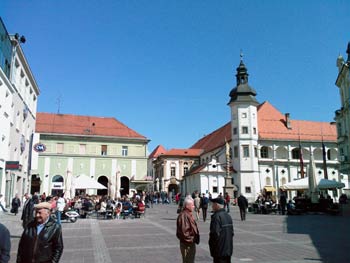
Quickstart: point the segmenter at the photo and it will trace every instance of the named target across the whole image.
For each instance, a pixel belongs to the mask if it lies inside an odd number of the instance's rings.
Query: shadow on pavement
[[[315,214],[313,215],[294,215],[286,217],[286,222],[287,232],[291,234],[299,234],[308,235],[312,242],[313,246],[317,249],[318,255],[314,258],[303,258],[307,261],[315,261],[331,263],[346,263],[350,262],[350,218],[343,216],[334,216],[323,214]]]

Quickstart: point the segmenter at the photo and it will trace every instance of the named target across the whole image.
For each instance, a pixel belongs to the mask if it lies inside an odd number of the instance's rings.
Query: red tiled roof
[[[172,149],[164,153],[165,156],[186,156],[199,157],[200,155],[203,151],[202,149],[196,149],[190,148],[192,149]]]
[[[95,136],[122,137],[128,138],[147,139],[142,135],[141,135],[128,127],[114,118],[102,117],[83,116],[66,114],[37,113],[36,118],[36,133],[63,134],[80,135],[91,136]]]
[[[231,141],[231,122],[228,122],[228,123],[216,130],[210,134],[202,138],[189,148],[194,149],[192,148],[199,149],[204,149],[204,152],[207,152],[217,148],[225,144],[225,138],[227,141]]]
[[[152,152],[149,156],[148,158],[156,158],[160,155],[165,153],[166,151],[166,150],[162,145],[158,145]]]
[[[259,139],[268,140],[293,140],[298,141],[299,139],[302,141],[325,141],[336,142],[337,136],[336,127],[327,122],[320,122],[297,120],[290,120],[291,125],[291,129],[286,128],[285,116],[268,102],[266,101],[258,106],[258,119]],[[225,145],[225,137],[227,141],[231,141],[231,122],[228,123],[206,136],[197,141],[191,148],[203,149],[205,153]]]
[[[336,142],[337,136],[336,126],[331,124],[327,122],[320,122],[297,120],[290,119],[291,129],[286,128],[285,116],[275,108],[268,102],[265,102],[258,106],[258,117],[259,139],[286,140],[295,140],[308,141],[312,140],[315,141],[329,141]]]

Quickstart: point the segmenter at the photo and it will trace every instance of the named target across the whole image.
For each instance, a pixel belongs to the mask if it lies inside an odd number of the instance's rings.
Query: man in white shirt
[[[65,199],[63,198],[64,194],[62,193],[58,199],[56,205],[57,205],[57,209],[56,213],[57,223],[60,224],[61,224],[61,217],[63,210],[64,212],[65,204]]]

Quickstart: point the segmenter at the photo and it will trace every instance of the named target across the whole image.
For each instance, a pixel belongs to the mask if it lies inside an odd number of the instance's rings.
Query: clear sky
[[[188,148],[204,135],[208,134],[230,121],[229,92],[235,85],[236,68],[239,63],[241,49],[249,74],[249,83],[258,93],[257,98],[259,102],[268,101],[283,113],[289,112],[292,119],[332,122],[334,117],[334,111],[340,108],[339,90],[335,85],[337,74],[336,59],[340,53],[346,59],[346,47],[350,37],[350,0],[338,1],[318,0],[308,1],[188,0],[114,0],[34,1],[0,0],[0,14],[10,34],[17,32],[28,40],[22,47],[41,91],[38,101],[38,112],[62,113],[95,116],[114,117],[150,140],[149,147],[150,153],[159,143],[166,148]]]

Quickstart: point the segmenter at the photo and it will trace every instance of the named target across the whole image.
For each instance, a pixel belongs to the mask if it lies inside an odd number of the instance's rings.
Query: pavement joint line
[[[265,242],[242,242],[236,241],[234,244],[234,246],[247,246],[252,245],[256,246],[257,245],[261,246],[270,245],[281,244],[281,242],[277,241],[272,241],[268,242],[264,241]],[[311,245],[312,243],[312,241],[301,242],[299,241],[291,241],[290,243],[300,244]]]
[[[120,234],[112,235],[108,235],[108,238],[113,237],[121,237],[125,236],[126,237],[130,237],[134,236],[138,237],[155,236],[167,236],[167,234],[161,233],[150,233],[142,234],[136,233],[138,234]]]
[[[92,219],[90,222],[92,239],[93,253],[95,261],[95,262],[102,263],[112,263],[112,261],[101,231],[98,221]]]

